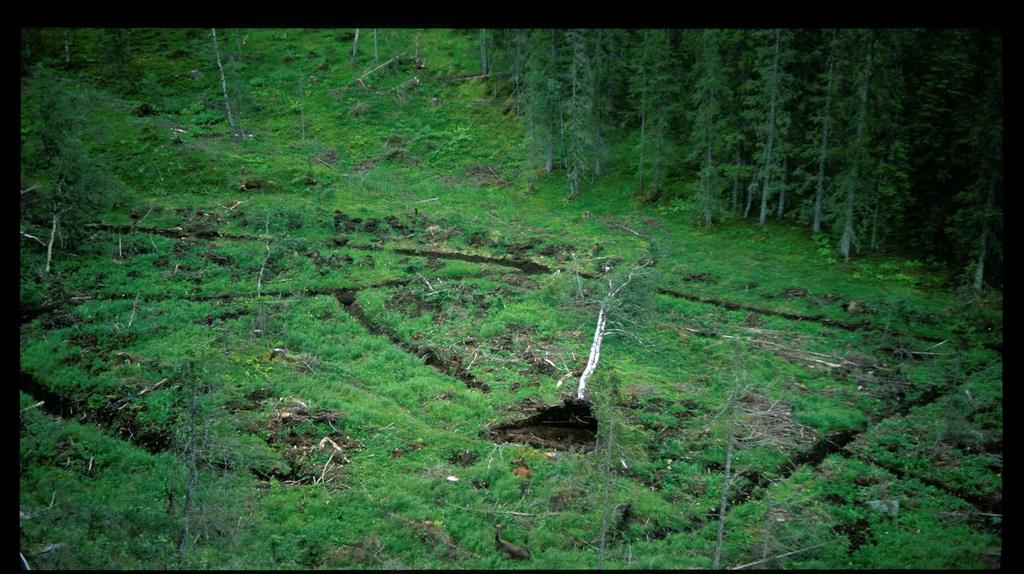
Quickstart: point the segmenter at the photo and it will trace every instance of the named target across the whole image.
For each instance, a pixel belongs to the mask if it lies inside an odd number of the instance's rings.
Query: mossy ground
[[[733,462],[735,500],[726,522],[722,564],[737,565],[813,545],[820,547],[769,564],[796,568],[978,568],[999,563],[1002,479],[1001,354],[1001,312],[998,302],[970,309],[939,285],[941,270],[896,256],[873,256],[839,264],[801,229],[733,221],[707,230],[694,226],[684,207],[655,208],[625,200],[633,183],[626,166],[601,178],[569,203],[561,175],[538,176],[526,165],[523,127],[479,81],[441,82],[439,77],[474,72],[473,37],[451,31],[388,30],[379,36],[381,59],[405,51],[406,60],[369,77],[367,90],[352,82],[374,63],[365,30],[359,66],[351,69],[345,30],[259,30],[221,32],[222,50],[240,58],[239,78],[248,93],[242,122],[253,138],[228,137],[207,31],[133,30],[131,64],[146,80],[130,88],[107,76],[99,50],[101,31],[75,30],[74,85],[92,94],[90,146],[128,190],[97,220],[114,227],[94,228],[76,253],[56,252],[52,277],[41,276],[46,253],[31,241],[21,245],[21,304],[32,308],[60,300],[65,304],[21,323],[22,373],[20,465],[21,548],[34,568],[594,568],[603,511],[611,509],[604,565],[619,568],[711,567],[729,426],[725,403],[740,387],[752,412],[782,406],[784,427],[760,426],[775,442],[741,441]],[[614,320],[623,331],[606,338],[594,390],[606,404],[601,424],[618,426],[615,472],[601,472],[608,450],[545,449],[488,441],[486,429],[530,414],[527,405],[556,404],[576,381],[555,387],[566,372],[583,369],[597,312],[573,301],[578,289],[597,295],[617,269],[653,258],[631,302]],[[203,447],[188,552],[178,553],[186,468],[179,453],[189,382],[180,373],[187,361],[200,382]],[[506,562],[492,543],[494,522],[505,523],[504,537],[531,548],[529,562]],[[790,463],[844,432],[850,444],[793,468]],[[526,258],[550,268],[529,275],[499,260]],[[657,291],[660,287],[738,305],[732,309]],[[899,500],[898,515],[871,508],[869,500]],[[338,211],[362,221],[348,232],[335,228]],[[25,390],[62,398],[69,410],[56,409]],[[300,129],[299,81],[306,84],[304,141]],[[131,113],[145,100],[160,111],[144,118]],[[491,264],[444,257],[452,253],[491,257]],[[409,65],[417,35],[425,69]],[[21,102],[33,105],[33,83],[24,79]],[[488,389],[471,388],[453,373],[465,372]],[[422,83],[408,92],[395,89],[415,74]],[[829,326],[826,320],[859,324],[854,330]],[[801,321],[748,308],[814,318]],[[578,283],[573,270],[598,275]],[[170,383],[137,395],[164,378]]]

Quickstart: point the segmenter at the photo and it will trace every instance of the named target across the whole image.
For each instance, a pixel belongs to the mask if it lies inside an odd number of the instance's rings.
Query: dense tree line
[[[535,175],[563,169],[569,197],[576,197],[605,170],[611,142],[629,142],[629,168],[635,175],[635,197],[648,202],[677,196],[694,203],[698,223],[709,226],[729,218],[746,218],[763,226],[772,218],[806,226],[814,233],[827,233],[844,259],[879,249],[903,249],[944,258],[962,267],[962,274],[980,291],[985,281],[1001,286],[1002,276],[1002,48],[1000,31],[948,29],[652,30],[481,30],[482,63],[496,93],[511,94],[526,125]]]
[[[506,97],[526,126],[533,175],[564,173],[568,197],[577,197],[611,168],[631,174],[636,187],[626,191],[642,201],[686,200],[701,226],[742,218],[764,227],[771,219],[801,225],[828,239],[845,260],[865,252],[894,249],[947,259],[977,289],[1002,283],[1002,32],[985,30],[756,29],[644,30],[589,29],[471,30],[482,69],[495,96]],[[246,111],[256,107],[240,75],[244,40],[210,31],[206,38],[196,31],[198,49],[216,70],[219,92],[233,134],[245,136]],[[112,29],[102,35],[103,81],[127,93],[157,93],[153,77],[132,68],[132,29]],[[45,59],[70,69],[80,65],[80,32],[64,29],[48,40],[37,29],[22,30],[21,75]],[[68,214],[49,203],[50,232],[60,237]],[[358,55],[358,31],[352,43],[353,58]]]

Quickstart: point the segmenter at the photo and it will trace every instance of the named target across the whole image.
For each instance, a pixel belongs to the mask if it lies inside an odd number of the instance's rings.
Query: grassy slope
[[[76,31],[77,85],[92,92],[91,146],[130,191],[100,219],[125,226],[134,211],[146,227],[204,226],[253,239],[180,240],[152,234],[100,231],[73,257],[58,253],[54,267],[71,294],[96,298],[22,325],[21,363],[43,391],[72,400],[94,417],[57,419],[34,408],[22,413],[21,469],[22,547],[34,552],[59,541],[66,547],[28,556],[33,567],[176,567],[185,465],[143,438],[180,429],[185,395],[180,384],[153,391],[102,421],[103,405],[169,376],[187,359],[200,366],[209,445],[185,565],[200,567],[511,567],[493,548],[491,523],[504,521],[507,538],[530,546],[529,568],[594,567],[602,506],[596,456],[493,444],[480,435],[486,424],[515,417],[521,400],[558,401],[557,375],[530,366],[539,348],[579,369],[589,347],[594,311],[572,304],[573,276],[566,272],[521,278],[510,268],[380,251],[400,247],[504,256],[511,245],[535,241],[530,257],[553,268],[594,270],[593,244],[626,263],[653,256],[658,261],[637,292],[645,310],[630,316],[640,337],[608,337],[596,386],[619,382],[620,456],[630,469],[610,475],[613,525],[628,501],[631,514],[607,549],[606,564],[618,567],[709,567],[715,544],[715,520],[729,428],[718,415],[737,383],[788,406],[804,437],[738,449],[734,466],[743,472],[733,490],[751,489],[752,499],[730,510],[723,563],[757,561],[767,539],[774,553],[825,542],[822,548],[778,562],[793,567],[984,567],[1001,547],[987,520],[954,495],[962,491],[990,500],[1001,495],[1001,359],[992,351],[963,349],[907,361],[883,354],[881,331],[847,331],[812,322],[760,315],[654,293],[657,286],[789,313],[869,322],[902,332],[895,343],[917,351],[933,344],[916,337],[949,338],[959,314],[953,297],[931,286],[935,275],[900,259],[873,257],[836,265],[800,230],[739,222],[707,231],[690,225],[685,213],[643,207],[623,200],[632,178],[613,171],[568,203],[559,173],[539,178],[529,194],[523,128],[475,82],[439,83],[437,77],[474,72],[472,37],[446,31],[389,30],[381,37],[381,54],[411,53],[418,34],[425,70],[387,68],[359,88],[351,80],[372,65],[367,34],[358,70],[348,67],[350,43],[339,30],[219,31],[224,52],[240,51],[249,99],[242,122],[255,137],[234,142],[219,109],[219,85],[206,31],[134,31],[133,66],[150,76],[145,93],[126,93],[102,79],[97,31]],[[750,320],[772,340],[835,356],[870,354],[898,368],[895,375],[832,374],[787,360],[750,342]],[[347,233],[351,246],[332,246],[334,210],[365,219],[396,215],[411,233]],[[391,330],[402,346],[368,331],[331,295],[291,295],[405,279],[411,284],[361,290],[356,299],[371,323]],[[783,463],[813,443],[842,430],[859,433],[849,448],[791,473]],[[492,392],[473,390],[409,353],[419,345],[457,359]],[[37,273],[46,254],[27,241],[22,250],[22,302],[36,304],[47,297]],[[294,398],[335,418],[281,427],[279,413],[295,408]],[[326,467],[331,449],[316,448],[324,436],[353,439],[349,464]],[[891,418],[896,386],[908,402],[939,388],[938,399]],[[901,514],[892,518],[864,504],[883,497],[901,500]],[[298,81],[306,78],[306,141],[300,141]],[[491,167],[506,185],[475,185],[479,165]],[[573,247],[578,263],[539,252],[562,243]],[[456,449],[474,452],[480,458],[465,468],[449,460]],[[401,98],[392,90],[416,73],[423,83]],[[144,99],[165,113],[139,118],[130,112]],[[267,250],[259,233],[272,236],[259,300],[254,293]],[[876,312],[851,317],[841,305],[852,299]],[[309,160],[329,148],[337,152],[333,167]],[[518,458],[532,467],[529,480],[511,474]],[[295,360],[272,360],[270,349],[285,347]],[[177,496],[174,512],[166,512],[166,487]],[[239,191],[241,181],[262,181],[258,191]],[[25,106],[33,102],[31,80],[22,84]],[[414,209],[438,228],[413,224]],[[739,338],[698,336],[693,327]],[[792,286],[808,290],[809,297],[785,296]],[[483,245],[468,244],[474,231],[487,237]],[[390,160],[381,155],[396,147],[407,151]],[[195,210],[218,214],[219,219],[194,218]],[[127,328],[136,295],[143,302]],[[23,409],[40,399],[22,393]],[[752,487],[758,473],[772,480]]]

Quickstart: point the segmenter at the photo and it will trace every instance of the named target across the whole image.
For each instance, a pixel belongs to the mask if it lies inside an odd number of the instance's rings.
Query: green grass
[[[359,66],[351,68],[345,31],[255,29],[217,32],[225,52],[240,51],[247,104],[242,122],[255,136],[242,142],[229,137],[207,32],[165,29],[132,32],[132,65],[152,77],[132,89],[115,83],[103,66],[98,31],[77,31],[72,84],[91,95],[88,142],[124,188],[116,202],[96,217],[103,223],[224,234],[183,240],[138,230],[124,233],[95,230],[74,251],[56,250],[51,277],[41,275],[46,252],[33,242],[22,242],[21,303],[28,309],[69,296],[84,298],[21,324],[20,363],[42,391],[75,406],[60,419],[51,405],[28,409],[41,398],[21,393],[20,496],[23,552],[33,568],[595,568],[603,511],[610,508],[607,568],[711,567],[728,439],[762,423],[776,442],[740,441],[731,489],[751,496],[728,510],[722,563],[733,566],[761,559],[766,538],[776,555],[821,543],[816,549],[772,562],[772,568],[989,568],[1002,546],[990,523],[969,520],[958,492],[1001,500],[1002,357],[980,344],[1001,341],[1001,308],[974,308],[938,286],[943,270],[895,256],[861,257],[839,264],[801,228],[736,220],[700,229],[683,209],[644,206],[629,199],[633,176],[618,165],[569,203],[561,172],[536,178],[527,165],[523,123],[502,111],[479,81],[439,83],[437,77],[475,71],[473,35],[443,30],[389,30],[379,38],[382,56],[411,50],[418,34],[426,70],[388,66],[361,88],[352,81],[372,66],[372,43],[364,29]],[[655,260],[614,315],[592,388],[602,409],[601,431],[618,428],[611,472],[602,471],[608,450],[586,453],[491,442],[483,433],[491,424],[521,418],[523,400],[554,404],[576,384],[565,372],[583,368],[591,343],[597,307],[575,301],[579,289],[591,298],[607,291],[607,280],[574,277],[614,262],[620,268],[650,258]],[[197,369],[204,441],[189,544],[179,553],[187,468],[182,453],[189,383],[182,370],[189,361]],[[528,242],[525,256],[556,271],[527,276],[510,267],[398,253],[398,248],[504,257]],[[747,306],[844,322],[867,321],[872,328],[853,331],[658,294],[658,286]],[[842,432],[859,433],[847,449],[794,471],[787,464],[818,441]],[[832,362],[866,354],[885,364],[876,371],[817,368],[776,351],[772,344]],[[506,523],[505,537],[531,548],[530,562],[506,562],[493,546],[493,523]],[[485,393],[426,363],[414,350],[429,349],[490,387]],[[384,231],[335,232],[335,210],[356,218],[381,220]],[[367,321],[397,338],[371,333],[334,295],[352,287]],[[865,502],[886,497],[901,500],[900,516],[884,516]],[[170,381],[109,415],[109,405],[164,379]],[[304,77],[306,140],[300,138],[298,83]],[[422,84],[401,98],[391,91],[416,73]],[[140,101],[153,102],[162,113],[141,118],[131,113]],[[173,446],[157,454],[146,438],[162,432]],[[738,387],[747,392],[734,419],[727,402]],[[307,407],[300,423],[282,423],[282,413],[297,413],[296,399]],[[854,550],[852,524],[875,533]],[[32,77],[23,79],[22,105],[34,105]],[[449,460],[458,449],[478,455],[467,467]],[[924,351],[938,341],[949,340],[926,355],[900,356],[891,348]],[[330,148],[338,155],[331,167],[310,160]],[[934,400],[894,417],[900,401],[915,401]],[[347,442],[342,462],[323,438]],[[774,422],[755,418],[768,406],[784,414]],[[520,458],[529,465],[530,479],[512,473]],[[264,183],[258,190],[239,190],[247,179]],[[391,160],[381,156],[394,146],[407,150]],[[852,300],[866,312],[850,313],[842,306]],[[408,228],[388,231],[389,215]],[[177,505],[167,513],[167,488]]]

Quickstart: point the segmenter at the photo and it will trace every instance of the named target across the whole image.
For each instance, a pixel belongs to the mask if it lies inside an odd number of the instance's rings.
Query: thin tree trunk
[[[480,32],[480,38],[479,42],[480,46],[481,62],[481,74],[488,74],[488,63],[486,47],[486,29],[481,27]]]
[[[746,206],[743,217],[745,218],[749,217],[752,205],[754,192],[756,189],[757,180],[761,177],[761,170],[757,170],[753,175],[747,189],[747,195]]]
[[[739,174],[739,170],[742,166],[742,164],[737,156],[736,163],[737,167],[734,171],[733,179],[732,200],[732,213],[737,213],[738,209],[739,187],[738,188]]]
[[[651,176],[648,186],[652,191],[652,197],[656,197],[660,194],[661,172],[661,159],[663,156],[663,151],[660,146],[656,146],[653,150],[654,157]],[[664,108],[659,108],[656,112],[654,128],[654,132],[657,137],[657,141],[662,141],[662,134],[664,133],[663,120],[665,112]]]
[[[982,229],[978,259],[973,286],[976,292],[982,292],[983,286],[985,260],[987,252],[987,240],[989,223],[988,213],[992,208],[993,198],[996,186],[997,178],[996,172],[993,172],[990,183],[986,205],[986,213],[982,222]]]
[[[523,29],[516,29],[514,40],[515,45],[513,65],[513,73],[512,77],[515,112],[517,116],[520,114],[520,103],[523,93],[523,68],[524,64],[523,45]]]
[[[351,59],[350,66],[355,68],[356,64],[357,54],[360,29],[356,27],[354,38]]]
[[[379,58],[378,47],[378,40],[377,29],[373,29],[374,54],[374,63],[376,64]]]
[[[764,530],[762,534],[762,553],[761,558],[763,563],[768,561],[769,543],[771,538],[772,516],[772,507],[769,503],[770,499],[770,494],[766,494],[766,510],[764,519],[765,523]]]
[[[69,39],[69,32],[66,27],[64,30],[64,38],[65,60],[65,64],[68,65],[70,64]]]
[[[776,39],[772,78],[772,85],[768,131],[768,140],[766,146],[761,205],[759,224],[763,226],[766,222],[768,209],[767,202],[773,166],[773,143],[775,133],[777,98],[779,87],[779,75],[778,71],[779,65],[781,30],[776,29]]]
[[[234,118],[232,114],[226,85],[226,81],[216,37],[216,31],[212,28],[211,30],[215,52],[217,65],[219,70],[225,104],[230,126],[233,134],[237,135]]]
[[[301,141],[304,143],[305,139],[304,105],[305,94],[304,85],[304,80],[300,77],[299,83],[300,95],[300,119]]]
[[[825,109],[822,133],[822,140],[820,149],[815,200],[814,218],[812,227],[813,233],[821,233],[822,205],[824,194],[824,176],[830,125],[830,111],[835,54],[835,43],[837,32],[835,29],[829,55]]]
[[[579,151],[579,134],[580,130],[579,121],[579,109],[577,105],[578,72],[577,61],[577,51],[574,45],[573,54],[573,61],[571,73],[572,84],[571,85],[571,101],[572,121],[570,138],[570,150],[569,157],[570,165],[569,172],[571,187],[570,198],[576,198],[579,194]]]
[[[551,173],[553,169],[553,153],[554,131],[553,124],[549,128],[549,135],[545,155],[545,162],[544,167],[545,173]]]
[[[877,238],[879,207],[879,200],[878,193],[879,183],[876,178],[874,189],[874,202],[872,213],[872,228],[869,248],[873,251],[877,250],[878,243]]]
[[[711,183],[713,167],[712,152],[712,134],[708,133],[706,144],[706,158],[705,156],[706,172],[704,178],[704,207],[703,211],[704,225],[712,225],[712,196]],[[710,126],[707,129],[708,132],[712,131]]]
[[[724,539],[724,528],[728,502],[728,495],[731,478],[731,469],[734,451],[734,437],[730,434],[727,450],[724,481],[720,493],[719,518],[716,539],[716,545],[712,569],[720,569],[722,548]]]
[[[182,513],[184,520],[184,525],[180,535],[178,544],[179,564],[184,563],[187,549],[190,539],[190,525],[193,509],[195,492],[198,482],[197,459],[197,431],[198,413],[196,397],[195,381],[188,381],[191,385],[190,400],[188,415],[188,425],[185,429],[187,442],[185,456],[189,475],[187,480],[185,500]]]
[[[54,208],[52,227],[49,242],[47,248],[47,259],[44,274],[50,274],[53,249],[54,242],[57,231],[59,216],[59,212]]]
[[[854,239],[853,221],[854,189],[858,181],[860,164],[862,159],[864,143],[863,139],[866,121],[869,81],[872,63],[873,38],[869,40],[867,60],[864,76],[856,136],[857,145],[853,167],[852,178],[848,185],[845,214],[844,230],[840,244],[844,260],[848,262],[851,244]]]
[[[612,468],[612,462],[613,450],[615,445],[613,433],[614,425],[608,424],[608,433],[604,447],[606,455],[605,458],[605,463],[602,474],[602,489],[603,493],[602,510],[602,515],[600,528],[598,569],[603,569],[604,565],[605,551],[609,513],[610,483],[610,476]]]
[[[717,60],[717,51],[715,50],[709,62],[709,74],[708,111],[705,128],[705,161],[703,215],[705,225],[712,225],[712,180],[714,169],[712,154],[712,149],[714,138],[714,92],[715,64]]]
[[[641,107],[640,111],[641,121],[640,147],[639,154],[639,185],[639,192],[642,193],[644,188],[644,157],[645,135],[646,113],[646,65],[642,72],[641,97]]]
[[[785,198],[785,184],[788,156],[784,154],[783,159],[782,171],[780,175],[780,193],[779,204],[777,213],[777,217],[781,220],[784,214]]]
[[[235,40],[236,50],[233,58],[240,63],[242,63],[242,56],[241,52],[242,42],[239,29],[235,29],[233,36],[234,40]]]

